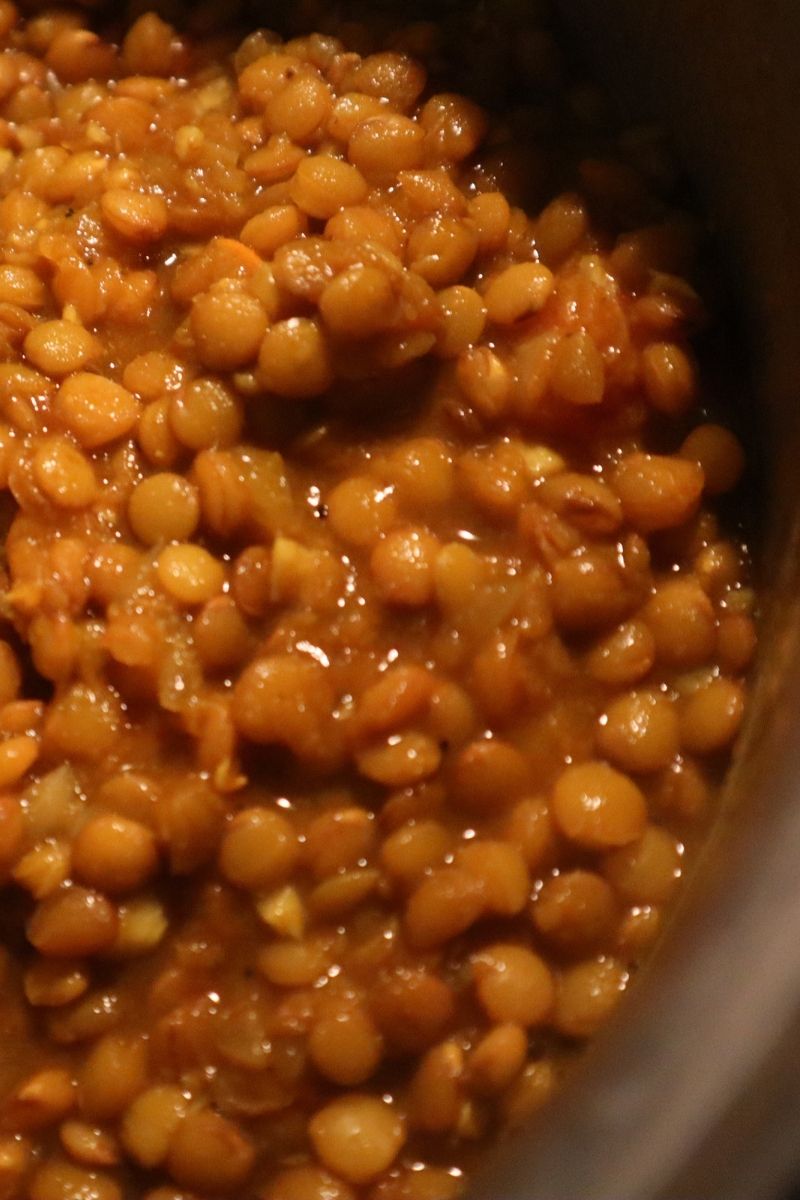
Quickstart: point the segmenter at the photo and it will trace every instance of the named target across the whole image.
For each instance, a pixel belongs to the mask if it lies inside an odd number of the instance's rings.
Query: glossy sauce
[[[544,1104],[580,1048],[608,1020],[653,942],[711,806],[742,716],[755,639],[746,552],[715,511],[745,469],[739,440],[708,416],[709,392],[691,345],[708,318],[693,274],[699,227],[673,205],[674,176],[658,140],[647,131],[612,136],[595,91],[569,80],[550,32],[520,23],[510,5],[489,28],[480,15],[397,30],[381,16],[286,42],[262,30],[235,37],[176,29],[149,13],[103,40],[71,9],[23,19],[0,0],[0,339],[0,460],[6,551],[0,667],[0,1031],[0,1199],[185,1200],[230,1194],[272,1200],[451,1200],[476,1149]],[[454,75],[495,113],[450,90]]]

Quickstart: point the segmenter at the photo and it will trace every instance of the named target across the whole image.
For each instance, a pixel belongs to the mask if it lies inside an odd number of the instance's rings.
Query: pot
[[[561,11],[596,75],[634,113],[652,115],[673,137],[718,234],[718,251],[750,369],[754,421],[761,472],[762,530],[756,555],[763,598],[760,662],[749,715],[718,817],[665,938],[608,1032],[597,1041],[578,1074],[539,1121],[493,1154],[469,1195],[480,1200],[774,1200],[800,1175],[800,681],[800,145],[795,121],[800,92],[800,7],[795,0],[661,0],[562,0]]]

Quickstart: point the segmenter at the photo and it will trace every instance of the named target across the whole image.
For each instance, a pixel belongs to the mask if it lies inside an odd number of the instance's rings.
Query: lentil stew
[[[721,505],[745,471],[741,442],[708,408],[714,389],[693,348],[707,322],[699,224],[678,207],[674,168],[651,130],[613,133],[600,95],[567,75],[553,35],[512,2],[400,27],[379,7],[368,21],[301,5],[302,34],[227,33],[213,5],[169,22],[149,11],[102,35],[79,9],[45,9],[27,18],[0,0],[0,470],[4,548],[0,684],[0,1200],[453,1200],[479,1146],[540,1108],[617,1005],[655,938],[716,795],[743,713],[755,632],[746,548]]]

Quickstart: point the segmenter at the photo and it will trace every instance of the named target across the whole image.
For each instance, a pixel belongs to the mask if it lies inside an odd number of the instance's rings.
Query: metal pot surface
[[[762,538],[755,552],[764,600],[760,662],[753,703],[718,820],[659,952],[634,989],[617,1022],[593,1048],[582,1070],[538,1123],[493,1154],[469,1195],[478,1200],[771,1200],[800,1174],[800,1088],[796,1079],[800,1042],[800,398],[800,141],[795,120],[800,96],[800,5],[794,0],[591,0],[562,0],[561,11],[597,77],[634,113],[650,114],[671,133],[718,233],[719,251],[752,379],[741,387],[755,397],[754,429],[762,465]]]

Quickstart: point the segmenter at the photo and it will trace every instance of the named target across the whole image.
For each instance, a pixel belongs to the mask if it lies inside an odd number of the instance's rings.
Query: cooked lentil
[[[26,21],[11,0],[0,1],[0,483],[6,492],[0,675],[0,1029],[0,1197],[5,1200],[455,1200],[477,1147],[544,1105],[586,1041],[608,1020],[659,932],[691,846],[700,836],[742,717],[756,637],[746,551],[713,506],[737,487],[746,465],[741,443],[710,408],[691,337],[707,318],[694,281],[697,223],[673,206],[673,167],[653,134],[615,135],[594,90],[570,81],[552,34],[514,1],[397,28],[379,5],[345,20],[310,0],[296,36],[230,33],[226,4],[188,5],[184,28],[136,6],[118,29],[95,34],[84,10],[38,8]]]

